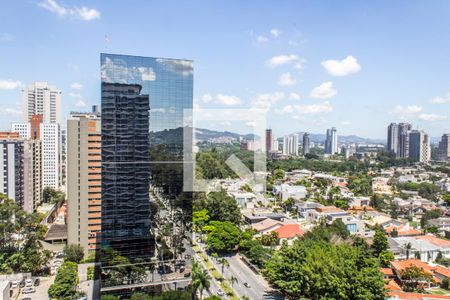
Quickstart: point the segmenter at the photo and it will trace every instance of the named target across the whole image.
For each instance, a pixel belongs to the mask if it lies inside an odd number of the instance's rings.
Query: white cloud
[[[444,115],[432,114],[426,114],[424,113],[419,115],[419,119],[425,121],[431,121],[431,122],[435,121],[439,121],[443,120],[447,118],[448,117]]]
[[[270,30],[270,34],[275,38],[278,38],[282,33],[282,31],[278,29],[274,28]]]
[[[261,43],[264,43],[268,41],[268,38],[267,37],[263,35],[259,35],[257,38],[257,41]]]
[[[8,79],[9,80],[0,80],[0,90],[12,90],[17,88],[21,86],[22,85],[21,81]]]
[[[224,121],[220,123],[222,126],[226,126],[227,127],[231,126],[231,122],[229,121]]]
[[[86,104],[83,99],[79,99],[76,103],[75,106],[78,107],[86,107]]]
[[[342,121],[341,124],[347,126],[351,125],[352,123],[349,121]]]
[[[84,98],[81,94],[77,93],[69,93],[68,95],[73,98],[77,100],[76,104],[74,105],[77,107],[85,107],[86,105]]]
[[[270,67],[277,67],[286,64],[299,61],[300,58],[296,55],[292,54],[288,55],[282,55],[274,56],[267,61],[266,64]]]
[[[326,82],[325,82],[316,87],[311,91],[310,96],[314,98],[318,98],[323,99],[330,98],[336,95],[337,94],[337,90],[333,88],[333,83],[330,81]]]
[[[238,97],[229,95],[218,94],[216,97],[216,103],[217,103],[229,106],[236,105],[241,103],[241,101]]]
[[[320,64],[325,68],[327,72],[333,76],[346,76],[355,73],[359,72],[361,70],[361,66],[358,62],[357,59],[352,56],[348,56],[342,60],[328,60],[324,61]]]
[[[246,121],[246,126],[251,127],[255,127],[256,126],[256,122],[252,121],[248,121],[247,123]]]
[[[159,63],[164,65],[169,68],[169,70],[175,73],[183,76],[186,77],[193,74],[193,62],[189,60],[175,59],[156,58],[158,59],[155,60]]]
[[[0,114],[9,115],[19,116],[22,115],[22,110],[14,108],[7,107],[9,108],[0,108]]]
[[[296,63],[295,62],[294,68],[298,70],[304,69],[303,68],[304,64],[306,63],[306,59],[300,58],[299,59]]]
[[[296,114],[297,116],[302,115],[317,115],[329,113],[333,111],[333,108],[329,101],[325,101],[325,102],[319,104],[301,105],[287,105],[285,106],[280,110],[275,111],[280,114]]]
[[[283,73],[280,77],[278,81],[278,85],[283,86],[290,86],[296,84],[296,80],[293,78],[292,77],[290,72],[286,72],[288,73]]]
[[[8,33],[3,33],[1,34],[0,35],[0,42],[10,42],[14,40],[14,36]]]
[[[141,67],[137,68],[141,75],[142,82],[143,81],[154,81],[156,78],[155,74],[152,68],[148,67]]]
[[[202,97],[202,101],[206,103],[210,103],[213,99],[214,98],[210,95],[212,94],[206,93],[208,94],[204,94]]]
[[[300,99],[300,95],[297,93],[293,92],[289,94],[289,99],[292,100],[298,100]]]
[[[450,103],[450,92],[442,96],[435,97],[431,99],[430,98],[429,102],[435,104],[441,104]]]
[[[422,106],[412,105],[406,106],[398,105],[394,107],[394,109],[389,113],[395,116],[401,120],[409,120],[415,117],[416,114],[422,111]]]
[[[75,90],[81,90],[83,86],[81,86],[83,85],[77,82],[75,82],[71,84],[71,88]]]
[[[260,109],[269,110],[271,107],[273,105],[285,97],[284,93],[282,92],[277,92],[273,93],[269,93],[257,94],[255,98],[251,100],[252,107],[255,109]]]
[[[71,16],[82,20],[89,21],[99,19],[101,15],[99,11],[95,9],[86,7],[85,6],[69,8],[59,3],[55,0],[46,0],[39,3],[37,5],[51,12],[56,14],[61,17]]]

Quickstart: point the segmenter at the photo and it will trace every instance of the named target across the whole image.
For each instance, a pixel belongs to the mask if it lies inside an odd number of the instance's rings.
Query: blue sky
[[[0,15],[0,129],[8,129],[11,122],[21,119],[21,86],[36,81],[47,81],[59,87],[63,93],[63,117],[71,110],[87,110],[91,105],[100,103],[100,52],[162,57],[194,59],[194,93],[195,107],[208,108],[263,108],[267,110],[268,124],[277,136],[296,131],[324,132],[327,127],[336,126],[339,134],[355,134],[366,137],[384,138],[387,124],[392,121],[408,121],[436,136],[450,132],[450,58],[450,1],[188,1],[94,1],[40,0],[18,1],[2,1]],[[250,128],[231,122],[223,122],[219,128],[242,132],[251,132]]]

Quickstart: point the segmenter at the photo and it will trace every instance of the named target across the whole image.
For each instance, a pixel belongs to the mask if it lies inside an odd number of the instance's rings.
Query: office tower
[[[411,124],[407,123],[399,123],[398,126],[398,145],[397,156],[401,158],[408,158],[409,156],[409,144],[410,146],[409,139],[409,131],[410,133],[412,127]]]
[[[60,129],[59,124],[53,123],[42,123],[42,115],[33,115],[28,123],[12,123],[12,132],[18,132],[21,137],[25,139],[40,140],[41,142],[41,147],[38,152],[41,152],[41,160],[42,176],[42,188],[49,187],[57,190],[60,186],[61,175],[60,154]]]
[[[298,134],[292,134],[289,138],[289,154],[294,156],[298,156],[298,151],[299,145],[298,138]]]
[[[438,152],[438,160],[441,161],[446,162],[450,161],[450,134],[443,134],[440,143],[439,141]]]
[[[265,139],[266,147],[266,152],[268,153],[272,152],[273,148],[273,140],[272,129],[266,129],[266,141]]]
[[[276,138],[273,142],[272,150],[275,151],[279,151],[279,142]]]
[[[310,153],[310,140],[309,133],[304,133],[303,136],[303,143],[302,154],[305,155],[309,153]]]
[[[338,139],[337,135],[337,131],[335,127],[330,128],[332,129],[327,129],[326,133],[325,148],[325,154],[332,155],[338,153],[338,145],[337,141]]]
[[[4,194],[9,198],[14,200],[21,208],[30,213],[35,210],[34,183],[33,171],[34,169],[34,157],[33,153],[35,144],[35,141],[21,139],[18,133],[12,132],[0,132],[0,171],[3,176],[0,176],[0,193]],[[40,197],[35,200],[39,201]]]
[[[423,131],[416,130],[412,130],[409,134],[409,157],[414,160],[423,163],[428,163],[431,157],[431,150],[429,136]]]
[[[101,251],[102,255],[98,258],[101,265],[101,293],[109,293],[113,291],[125,294],[124,288],[131,283],[167,280],[154,273],[153,261],[163,261],[171,259],[165,251],[156,251],[163,241],[173,257],[186,263],[185,269],[189,269],[190,260],[186,260],[185,252],[179,248],[190,243],[185,239],[179,238],[182,231],[189,235],[192,214],[190,194],[183,191],[183,161],[185,153],[183,142],[193,125],[185,127],[184,116],[186,109],[192,109],[193,79],[193,62],[188,60],[141,57],[121,55],[101,54],[101,95],[102,99],[101,114],[102,158]],[[168,236],[159,228],[166,224],[156,223],[155,210],[150,209],[155,202],[154,195],[177,207],[177,217],[166,221],[173,225]],[[104,253],[118,253],[134,268],[145,269],[144,275],[132,280],[126,275],[116,275],[116,262]],[[178,283],[177,288],[181,288],[180,282],[187,282],[191,279],[178,270],[169,277]],[[170,213],[163,216],[169,219]],[[160,238],[155,240],[156,232]],[[186,143],[192,145],[192,140]]]
[[[283,146],[282,151],[283,149],[282,154],[285,155],[289,155],[289,136],[287,135],[286,134],[283,138]]]
[[[398,150],[399,134],[399,129],[398,124],[394,123],[392,123],[388,126],[387,137],[387,150],[396,154],[397,154]]]
[[[33,84],[28,86],[22,90],[23,112],[24,123],[28,123],[33,115],[42,115],[43,117],[42,123],[55,123],[60,124],[60,112],[61,92],[54,86],[50,85],[46,82],[36,82]]]
[[[101,229],[101,122],[99,113],[93,113],[72,113],[67,121],[67,205],[68,244],[77,244],[82,246],[87,254],[100,248],[100,240],[99,236]]]

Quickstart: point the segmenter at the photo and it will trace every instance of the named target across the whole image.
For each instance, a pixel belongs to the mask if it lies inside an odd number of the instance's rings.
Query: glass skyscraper
[[[186,261],[188,249],[191,224],[191,194],[183,191],[184,139],[190,138],[191,129],[186,111],[192,109],[193,95],[193,63],[189,60],[170,59],[108,54],[101,54],[102,140],[102,196],[101,249],[97,256],[101,266],[100,271],[102,293],[129,293],[133,288],[152,290],[161,283],[157,289],[162,289],[162,282],[178,280],[186,282],[189,278],[190,261]]]

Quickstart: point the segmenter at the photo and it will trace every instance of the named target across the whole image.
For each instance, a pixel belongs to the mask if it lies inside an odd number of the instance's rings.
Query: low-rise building
[[[254,207],[256,203],[256,196],[254,193],[248,192],[232,192],[230,193],[229,193],[236,201],[239,207],[242,208],[250,208],[248,209],[254,208]]]
[[[297,186],[285,184],[280,184],[282,185],[275,185],[273,186],[273,190],[274,194],[279,195],[283,201],[288,200],[286,199],[292,198],[295,200],[300,200],[306,198],[307,192],[306,188],[303,186]]]
[[[428,225],[436,227],[438,230],[439,234],[444,235],[446,231],[450,231],[450,217],[440,217],[440,218],[428,220]]]

